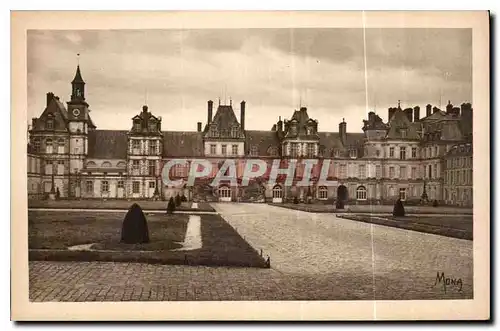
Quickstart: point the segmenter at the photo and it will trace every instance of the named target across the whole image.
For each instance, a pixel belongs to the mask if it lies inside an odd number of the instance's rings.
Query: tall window
[[[93,181],[86,181],[86,192],[88,193],[92,193],[93,191]]]
[[[366,178],[366,166],[364,165],[359,165],[358,172],[359,170],[359,178],[363,179]]]
[[[394,147],[390,147],[389,150],[389,157],[393,158],[394,156]]]
[[[152,117],[149,123],[149,130],[152,131],[156,131],[156,122]]]
[[[33,140],[33,144],[34,152],[38,153],[40,150],[40,139],[38,138],[36,138]]]
[[[239,133],[238,127],[233,127],[231,130],[231,136],[234,137],[238,137],[238,133]]]
[[[184,174],[185,166],[180,164],[176,164],[173,169],[174,169],[174,176],[177,177],[182,177],[186,174]]]
[[[54,121],[52,119],[48,119],[50,120],[47,120],[45,128],[48,130],[53,130],[54,128]]]
[[[400,188],[399,191],[399,198],[403,201],[407,200],[406,199],[406,189],[404,188]]]
[[[156,161],[154,160],[149,160],[148,163],[148,175],[151,176],[155,176],[156,174]]]
[[[435,146],[434,149],[434,154],[436,158],[438,155],[438,146]]]
[[[133,139],[135,140],[132,140],[132,149],[133,149],[132,153],[135,154],[139,154],[140,150],[140,142],[141,141]]]
[[[363,186],[359,186],[356,191],[356,199],[359,200],[366,200],[367,198],[367,192],[365,187]]]
[[[132,171],[134,175],[138,175],[139,173],[140,168],[140,164],[139,160],[133,160],[132,163]]]
[[[298,143],[291,143],[291,156],[293,157],[297,157],[298,155]]]
[[[353,149],[352,148],[349,152],[350,157],[352,158],[356,158],[357,156],[357,150]]]
[[[416,158],[417,156],[417,149],[416,147],[412,147],[411,152],[411,156],[412,158]]]
[[[59,140],[58,138],[58,153],[60,154],[64,154],[65,147],[65,143],[64,139],[60,138]]]
[[[400,159],[405,160],[406,158],[406,147],[400,147]]]
[[[318,192],[318,198],[321,199],[327,199],[328,197],[328,191],[327,187],[323,186],[320,186]]]
[[[347,176],[347,166],[344,164],[342,164],[339,166],[340,174],[339,178],[346,178]]]
[[[101,181],[101,192],[109,192],[109,185],[108,181]]]
[[[402,138],[406,138],[407,136],[407,130],[405,129],[401,129],[400,133],[401,131],[401,136]]]
[[[118,181],[117,186],[118,189],[123,189],[124,187],[124,182],[125,181],[122,180]]]
[[[134,123],[134,129],[136,130],[140,130],[141,126],[141,124],[139,120],[135,120]]]
[[[417,169],[416,167],[412,167],[411,170],[411,177],[412,179],[416,179],[417,177]]]
[[[46,139],[46,153],[51,154],[53,153],[53,143],[52,139]]]
[[[428,168],[428,177],[431,178],[432,178],[432,165],[429,165]]]
[[[57,170],[57,174],[61,175],[64,174],[64,169],[65,161],[63,160],[59,160],[57,164],[58,164]]]
[[[154,189],[155,187],[155,182],[154,181],[150,181],[149,183],[149,187],[150,189]]]
[[[222,146],[221,144],[222,155],[227,155],[227,145],[223,144]]]
[[[389,166],[389,178],[395,178],[395,168],[391,166],[390,168]]]
[[[403,179],[407,179],[407,170],[406,166],[400,166],[400,178]]]
[[[310,157],[314,157],[315,155],[315,147],[314,143],[308,143],[307,146],[307,156]]]
[[[376,178],[381,178],[382,176],[381,170],[381,166],[380,165],[376,165]]]
[[[157,153],[157,141],[153,140],[150,140],[149,143],[149,154],[152,155],[156,155]]]
[[[140,191],[140,182],[138,181],[133,181],[132,186],[132,190],[134,194],[138,194]]]
[[[232,155],[238,155],[238,145],[234,144],[232,146]]]
[[[211,155],[215,155],[216,153],[216,145],[214,144],[210,144],[210,153]]]
[[[433,170],[433,178],[438,178],[437,169],[437,165],[434,165]]]

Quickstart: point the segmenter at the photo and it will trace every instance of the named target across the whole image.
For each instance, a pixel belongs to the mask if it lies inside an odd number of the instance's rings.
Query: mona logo
[[[439,273],[438,271],[437,274],[434,286],[438,285],[438,284],[442,283],[443,289],[446,294],[447,288],[447,286],[453,286],[456,288],[458,288],[458,292],[461,292],[463,283],[461,278],[456,279],[456,278],[445,277],[445,276],[444,272]]]

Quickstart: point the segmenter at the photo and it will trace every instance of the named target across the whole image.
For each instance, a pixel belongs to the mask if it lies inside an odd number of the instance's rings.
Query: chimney
[[[368,113],[368,119],[370,123],[374,122],[375,120],[375,113],[372,111]]]
[[[279,120],[277,124],[277,129],[279,132],[283,131],[283,121],[281,120],[281,116],[279,116]]]
[[[52,92],[48,92],[46,96],[46,106],[48,106],[51,100],[54,98],[54,94]]]
[[[241,129],[244,130],[245,130],[245,107],[246,103],[245,101],[241,101],[240,106],[240,121]]]
[[[410,122],[412,122],[413,118],[413,109],[411,108],[407,108],[404,110],[405,114]]]
[[[208,113],[207,124],[209,125],[212,121],[213,104],[213,101],[211,100],[209,100],[207,104],[208,104]]]
[[[197,122],[197,131],[200,132],[202,131],[202,122]]]
[[[346,127],[347,123],[346,124],[344,117],[343,120],[340,124],[339,122],[339,134],[341,141],[344,146],[346,145],[347,137]]]
[[[472,118],[472,108],[470,103],[463,103],[461,106],[461,116],[467,118]]]
[[[420,121],[420,108],[419,106],[415,106],[413,111],[414,113],[414,122],[416,122]]]
[[[446,107],[446,113],[448,114],[452,113],[453,107],[453,105],[452,105],[450,100],[448,100],[448,103]]]
[[[431,116],[432,109],[432,105],[431,104],[427,104],[426,107],[426,117]]]
[[[388,123],[396,111],[398,109],[396,108],[390,107],[388,110]]]

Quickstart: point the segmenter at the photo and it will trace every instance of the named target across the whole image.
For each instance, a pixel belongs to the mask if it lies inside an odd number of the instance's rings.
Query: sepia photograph
[[[393,310],[407,303],[423,309],[431,303],[452,310],[479,304],[477,318],[489,316],[489,153],[489,96],[488,73],[476,66],[477,60],[488,69],[488,13],[418,13],[413,26],[410,13],[385,13],[395,24],[389,27],[381,12],[322,13],[296,14],[296,24],[278,13],[236,13],[247,20],[220,25],[230,13],[201,13],[165,17],[172,26],[129,24],[126,18],[116,25],[82,28],[91,22],[68,23],[78,12],[56,14],[67,18],[57,27],[33,22],[40,16],[51,22],[52,13],[17,14],[26,35],[19,49],[26,65],[17,77],[21,110],[16,116],[18,177],[18,200],[12,202],[24,219],[11,219],[23,224],[13,239],[20,238],[22,271],[26,291],[15,293],[25,305],[66,304],[116,303],[199,304],[237,310],[238,304],[282,304],[311,303],[320,308],[329,303],[359,305],[366,319],[377,318],[377,306],[390,302]],[[384,318],[428,319],[426,313],[386,311]],[[327,308],[321,318],[345,319],[357,306],[349,306],[350,313],[332,316]],[[326,25],[338,14],[340,26]],[[268,314],[254,305],[251,314]],[[473,313],[444,316],[455,320]],[[205,18],[208,25],[186,23]],[[106,23],[98,15],[88,17]],[[28,305],[21,316],[30,315]]]

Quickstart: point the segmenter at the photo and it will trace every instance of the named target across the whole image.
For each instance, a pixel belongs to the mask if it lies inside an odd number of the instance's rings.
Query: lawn
[[[107,200],[99,199],[88,199],[84,200],[28,200],[28,208],[36,208],[71,209],[119,209],[117,210],[129,209],[132,204],[135,203],[139,204],[143,210],[165,210],[169,201],[138,200],[115,200],[111,199]],[[193,210],[191,202],[184,202],[175,210],[184,211],[214,212],[214,209],[207,202],[197,202],[198,208],[194,209]]]
[[[337,210],[333,204],[303,204],[305,203],[295,204],[292,203],[274,204],[269,205],[296,210],[315,213],[361,213],[384,214],[392,214],[393,209],[393,205],[346,205],[344,210]],[[444,206],[435,207],[429,206],[405,206],[405,210],[407,214],[468,214],[472,215],[473,213],[472,208],[464,208]]]
[[[218,215],[210,214],[201,214],[201,224],[202,248],[188,251],[176,251],[170,250],[182,246],[177,242],[183,242],[189,215],[183,214],[146,214],[151,242],[146,244],[130,245],[120,243],[122,222],[125,212],[74,212],[52,211],[30,211],[28,215],[28,223],[30,260],[81,261],[100,261],[133,262],[219,266],[265,267],[265,261],[231,226]],[[68,250],[68,247],[82,244],[94,244],[91,251],[78,251]]]
[[[454,215],[450,216],[408,216],[402,217],[365,215],[345,214],[340,217],[352,220],[364,222],[395,227],[410,230],[427,233],[462,239],[473,240],[473,216],[458,216]]]

